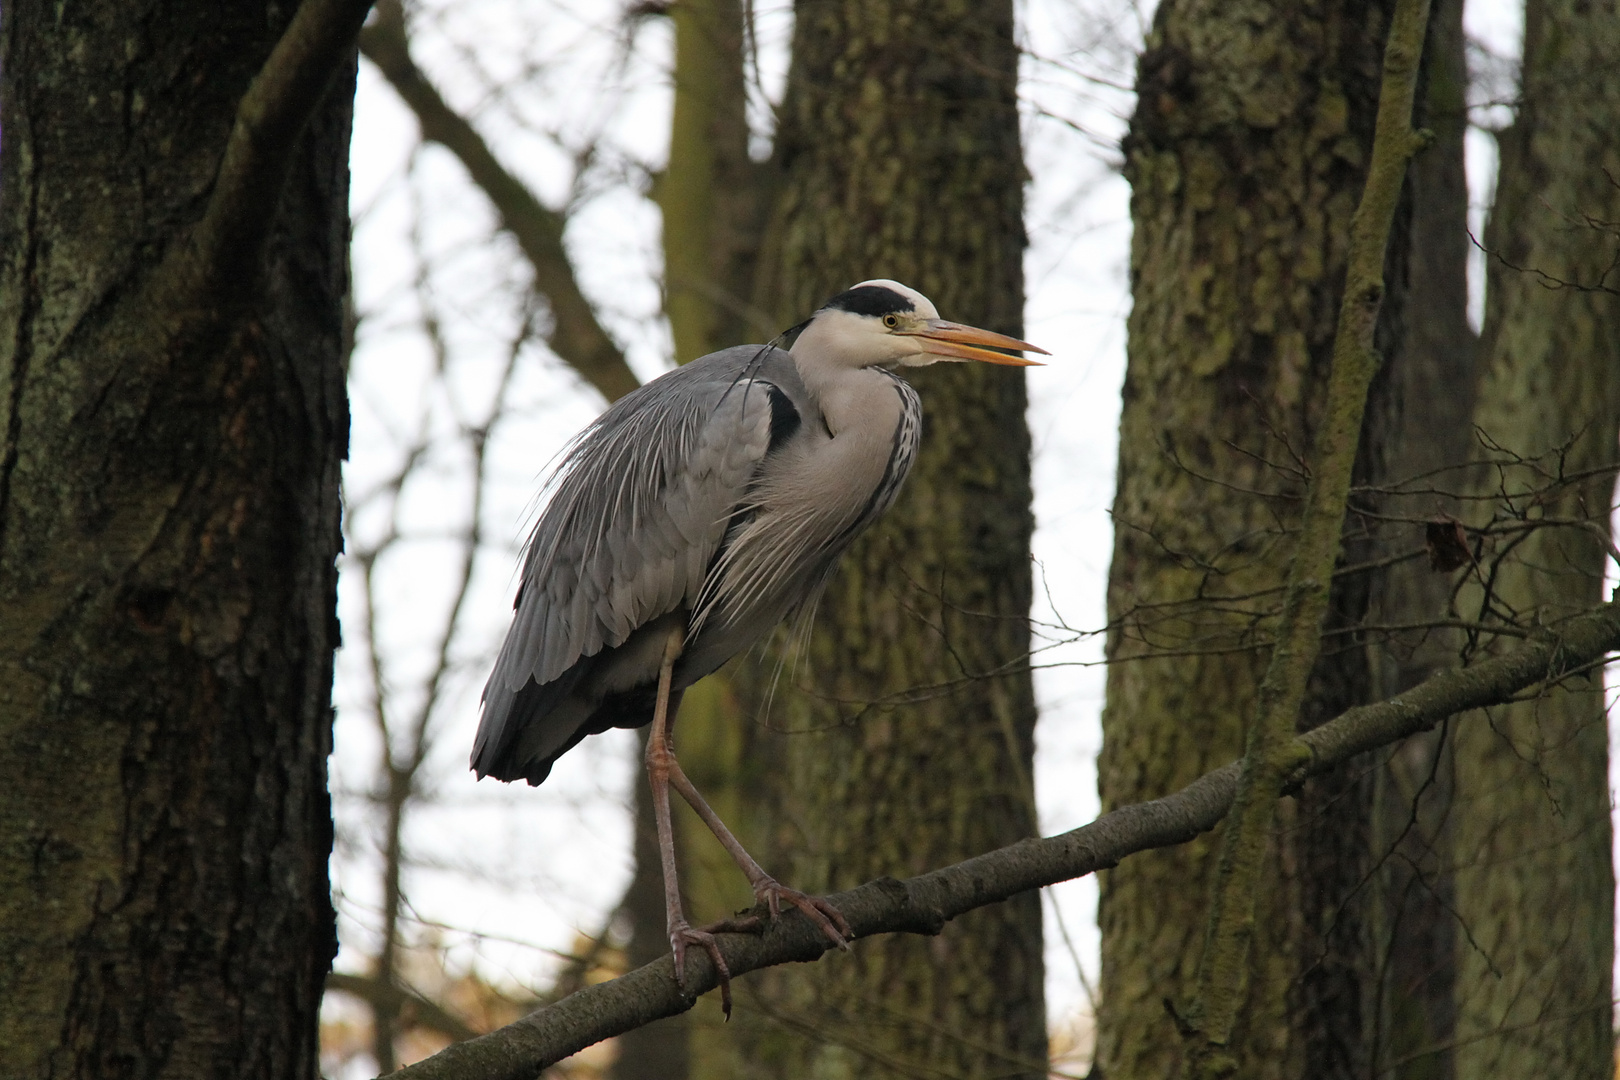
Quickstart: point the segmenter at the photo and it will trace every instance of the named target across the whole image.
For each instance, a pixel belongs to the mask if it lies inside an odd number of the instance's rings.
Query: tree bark
[[[1099,781],[1105,810],[1172,791],[1240,749],[1265,667],[1270,624],[1293,551],[1307,454],[1319,425],[1353,211],[1363,191],[1388,11],[1381,5],[1213,5],[1171,2],[1160,7],[1138,73],[1138,108],[1125,149],[1133,194],[1132,314],[1121,430],[1115,553],[1109,580],[1110,668]],[[1281,806],[1259,897],[1244,1000],[1228,1047],[1244,1077],[1335,1076],[1350,1068],[1342,1029],[1360,1027],[1361,1003],[1355,976],[1363,942],[1355,913],[1340,908],[1365,862],[1367,785],[1327,775]],[[1100,881],[1103,952],[1098,1062],[1109,1078],[1166,1077],[1182,1067],[1171,1011],[1187,1008],[1204,932],[1218,844],[1210,838],[1107,870]],[[1308,727],[1365,697],[1365,656],[1355,639],[1340,638],[1316,666],[1302,724]],[[1397,224],[1378,344],[1387,354],[1398,342],[1405,225]],[[1329,630],[1359,623],[1369,593],[1365,578],[1349,578],[1335,585]],[[1364,428],[1359,476],[1365,479],[1382,434]],[[1352,520],[1346,538],[1347,562],[1364,546]]]
[[[0,28],[0,434],[0,835],[0,1039],[10,1077],[317,1077],[316,1014],[335,940],[326,869],[333,834],[326,785],[339,520],[338,474],[348,435],[342,364],[353,36],[365,5],[55,4],[7,3]]]
[[[925,405],[924,446],[894,510],[847,554],[823,601],[803,655],[738,667],[745,702],[775,737],[773,868],[799,889],[844,889],[882,874],[909,874],[991,849],[1036,832],[1031,772],[1035,711],[1028,663],[1031,519],[1025,387],[1019,373],[1001,367],[943,364],[911,375]],[[799,4],[776,156],[779,186],[760,266],[759,296],[784,327],[804,318],[829,296],[865,278],[894,277],[924,291],[946,317],[1016,334],[1021,326],[1023,228],[1012,4],[910,0],[809,0]],[[738,1002],[765,1021],[750,1051],[751,1075],[776,1077],[1045,1076],[1046,1050],[1039,898],[1033,893],[955,920],[930,942],[894,938],[866,943],[809,970],[750,980]]]
[[[1493,583],[1493,610],[1547,624],[1600,597],[1620,419],[1620,300],[1614,267],[1620,247],[1620,149],[1620,85],[1612,76],[1612,59],[1620,45],[1620,16],[1613,7],[1562,0],[1535,0],[1527,5],[1522,97],[1517,121],[1501,135],[1501,179],[1485,246],[1492,251],[1482,349],[1483,378],[1475,421],[1484,439],[1520,456],[1558,453],[1540,464],[1571,477],[1592,469],[1587,479],[1545,496],[1549,476],[1534,466],[1481,469],[1479,491],[1504,493],[1519,514],[1589,521],[1591,529],[1554,528],[1533,533],[1505,557]],[[1582,690],[1556,692],[1488,713],[1489,724],[1458,729],[1456,838],[1459,978],[1457,1076],[1612,1077],[1613,884],[1605,701],[1598,675]],[[1469,618],[1482,609],[1476,591],[1461,598]],[[1487,548],[1487,564],[1503,549]]]
[[[535,292],[545,300],[551,319],[544,336],[552,350],[611,403],[640,385],[617,344],[602,326],[582,291],[563,243],[567,217],[545,206],[538,197],[502,166],[482,136],[467,119],[451,109],[412,58],[405,14],[401,0],[378,0],[375,16],[359,36],[361,48],[417,117],[423,140],[440,144],[455,155],[496,210],[503,226],[517,243],[529,265]]]

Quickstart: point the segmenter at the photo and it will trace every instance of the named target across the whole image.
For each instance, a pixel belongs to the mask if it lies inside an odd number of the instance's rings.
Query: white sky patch
[[[1494,135],[1513,121],[1523,34],[1523,6],[1498,0],[1473,0],[1464,6],[1464,32],[1467,39],[1469,127],[1465,135],[1465,164],[1469,196],[1468,227],[1473,240],[1468,263],[1468,321],[1476,333],[1481,329],[1484,317],[1486,264],[1481,246],[1494,196],[1498,163],[1498,149]]]

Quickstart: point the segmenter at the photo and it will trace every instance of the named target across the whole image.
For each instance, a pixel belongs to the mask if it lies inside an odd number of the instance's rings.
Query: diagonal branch
[[[147,318],[174,320],[168,328],[177,334],[217,317],[218,301],[235,300],[248,293],[256,282],[256,268],[280,202],[281,193],[294,158],[293,150],[337,72],[353,55],[356,37],[373,0],[304,0],[241,100],[204,215],[184,242],[172,247],[152,281]]]
[[[952,918],[1020,893],[1105,869],[1136,852],[1187,842],[1218,824],[1230,809],[1238,786],[1240,763],[1234,762],[1205,775],[1172,796],[1117,809],[1076,830],[1051,838],[1029,839],[905,881],[885,878],[831,897],[858,937],[897,932],[933,934]],[[1395,698],[1350,710],[1295,740],[1295,765],[1284,780],[1285,791],[1358,755],[1430,728],[1452,715],[1508,701],[1526,689],[1590,666],[1620,647],[1620,602],[1611,602],[1550,629],[1538,629],[1530,640],[1499,657],[1470,667],[1442,672]],[[696,999],[677,988],[668,955],[653,964],[571,995],[493,1033],[457,1045],[393,1075],[404,1080],[531,1080],[544,1068],[596,1042],[691,1008]],[[808,921],[794,914],[776,921],[760,936],[722,935],[723,953],[733,976],[786,962],[816,960],[831,945]],[[717,986],[714,969],[701,953],[690,957],[687,984],[698,994]]]
[[[378,0],[375,19],[360,34],[361,52],[378,68],[417,117],[423,138],[451,150],[495,207],[506,230],[512,234],[531,266],[535,290],[548,300],[553,323],[547,344],[609,401],[615,400],[640,385],[620,350],[598,321],[594,310],[581,291],[563,243],[565,217],[545,206],[525,185],[502,166],[478,131],[462,116],[450,108],[411,58],[402,7],[399,0]]]

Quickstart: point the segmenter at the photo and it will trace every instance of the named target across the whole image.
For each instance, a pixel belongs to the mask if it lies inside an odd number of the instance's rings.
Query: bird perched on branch
[[[552,479],[552,494],[527,544],[515,617],[486,687],[471,765],[480,777],[540,784],[560,756],[590,734],[653,723],[646,754],[664,876],[668,925],[678,979],[684,987],[684,955],[689,944],[704,948],[716,966],[729,1014],[729,974],[711,928],[691,927],[678,893],[669,804],[671,786],[689,802],[732,856],[773,918],[785,900],[842,947],[851,930],[832,904],[779,884],[750,856],[686,778],[672,750],[670,731],[683,690],[768,634],[786,615],[812,607],[849,543],[891,505],[912,464],[921,434],[921,401],[894,369],[967,359],[1007,365],[1034,364],[1016,353],[1045,351],[1012,337],[943,320],[927,297],[893,280],[871,280],[832,297],[811,318],[770,345],[734,347],[708,355],[662,376],[619,400],[579,436]]]

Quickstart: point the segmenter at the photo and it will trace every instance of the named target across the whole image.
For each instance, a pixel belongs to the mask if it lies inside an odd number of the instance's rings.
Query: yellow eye
[[[884,316],[883,321],[885,326],[891,329],[897,328],[900,324],[900,320],[898,315],[892,313]]]

